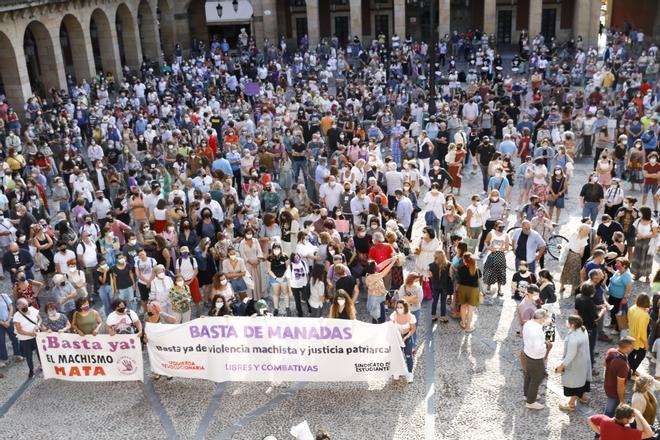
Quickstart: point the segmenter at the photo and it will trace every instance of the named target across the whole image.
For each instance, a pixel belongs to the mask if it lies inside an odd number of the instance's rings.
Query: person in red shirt
[[[604,388],[607,399],[605,411],[605,415],[609,416],[613,416],[618,405],[625,402],[625,385],[629,374],[630,368],[627,356],[633,350],[635,339],[629,336],[620,339],[616,349],[612,348],[607,351],[605,357],[605,367]]]
[[[651,152],[647,157],[647,161],[643,167],[643,174],[644,178],[643,185],[643,194],[642,205],[646,205],[647,198],[650,191],[654,200],[654,210],[657,214],[658,207],[657,206],[657,201],[653,196],[658,191],[660,180],[660,164],[658,161],[658,154],[655,152]]]
[[[605,415],[595,415],[588,418],[588,422],[592,430],[599,434],[601,440],[635,440],[648,439],[654,437],[654,432],[639,410],[633,408],[626,404],[621,404],[616,408],[615,417],[611,418]],[[636,421],[637,427],[642,429],[636,429],[628,426],[633,420]]]
[[[374,246],[370,249],[369,254],[369,259],[374,260],[377,265],[393,256],[395,252],[393,246],[385,242],[383,234],[380,232],[376,232],[373,237]]]

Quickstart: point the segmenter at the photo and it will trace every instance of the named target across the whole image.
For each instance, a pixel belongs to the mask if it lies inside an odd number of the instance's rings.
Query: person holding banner
[[[75,302],[76,309],[73,314],[72,321],[72,328],[79,336],[90,335],[96,336],[98,334],[100,327],[104,324],[99,314],[96,310],[91,309],[89,302],[87,298],[78,298]]]
[[[157,265],[154,269],[155,276],[151,282],[150,294],[149,295],[149,300],[158,302],[161,309],[167,312],[170,312],[169,292],[174,283],[170,276],[167,275],[164,265]]]
[[[345,290],[341,289],[336,292],[333,298],[328,315],[329,318],[351,320],[356,320],[356,314],[355,307],[351,297]]]
[[[69,321],[65,315],[58,312],[57,307],[55,303],[49,303],[45,305],[45,310],[47,317],[42,323],[41,327],[42,331],[49,332],[56,332],[60,333],[69,332],[71,329],[71,325]]]
[[[26,359],[29,370],[28,380],[34,376],[34,368],[32,352],[37,350],[37,357],[39,357],[36,340],[36,335],[40,328],[41,324],[41,317],[38,310],[29,306],[28,301],[24,298],[17,299],[17,311],[14,315],[13,319],[14,325],[22,356]]]
[[[142,325],[137,314],[132,310],[128,309],[126,301],[117,298],[114,303],[114,311],[106,318],[106,327],[110,335],[113,336],[117,334],[134,334],[139,338],[142,334]]]
[[[168,297],[172,313],[178,323],[188,322],[191,318],[191,311],[193,300],[189,286],[186,283],[183,275],[176,275],[174,285],[170,288]]]
[[[417,326],[417,320],[414,314],[411,313],[408,302],[404,299],[401,299],[396,302],[396,311],[390,315],[390,320],[395,324],[401,335],[404,345],[403,350],[408,371],[407,379],[408,383],[412,383],[414,378],[413,373],[413,357],[414,343],[413,339]]]
[[[286,316],[290,316],[290,288],[289,283],[290,277],[287,264],[288,256],[282,254],[282,249],[279,243],[272,244],[271,253],[267,258],[268,264],[268,272],[270,285],[272,290],[273,309],[273,315],[277,317],[279,313],[280,295],[283,297],[286,312]]]
[[[228,301],[226,299],[221,293],[217,293],[219,294],[215,294],[211,301],[211,307],[208,313],[208,316],[216,317],[219,316],[229,316],[232,314],[231,309],[228,305]]]

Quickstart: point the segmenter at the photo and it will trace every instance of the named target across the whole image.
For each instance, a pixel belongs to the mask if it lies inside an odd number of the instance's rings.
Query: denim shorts
[[[648,194],[646,193],[650,192],[654,195],[657,191],[659,186],[657,185],[659,184],[646,184],[646,182],[643,186],[643,194]]]
[[[272,286],[276,284],[288,284],[289,280],[288,277],[283,277],[281,282],[278,282],[277,279],[271,276],[269,276],[269,285]]]

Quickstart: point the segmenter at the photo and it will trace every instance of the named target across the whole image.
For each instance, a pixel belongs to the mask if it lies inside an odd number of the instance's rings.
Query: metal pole
[[[430,24],[431,30],[430,34],[429,75],[429,107],[428,105],[429,117],[436,114],[436,100],[435,77],[436,45],[436,29],[435,22],[437,18],[436,7],[437,0],[430,0]]]

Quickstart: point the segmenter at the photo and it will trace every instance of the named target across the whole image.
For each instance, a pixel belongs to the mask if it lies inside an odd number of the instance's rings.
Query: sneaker
[[[406,374],[407,383],[413,383],[414,377],[414,373],[410,372]]]
[[[571,406],[567,404],[561,404],[558,406],[561,411],[566,412],[572,412],[576,410],[576,408],[575,406]]]
[[[540,410],[544,409],[544,405],[538,402],[533,402],[535,403],[526,403],[526,408],[533,410]]]
[[[0,368],[2,368],[6,366],[6,362],[0,362]]]
[[[16,362],[19,362],[24,361],[25,358],[23,356],[17,355],[13,357]]]

